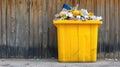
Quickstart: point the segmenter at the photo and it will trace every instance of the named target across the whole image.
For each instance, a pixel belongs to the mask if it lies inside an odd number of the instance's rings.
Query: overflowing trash
[[[78,4],[74,7],[70,7],[69,5],[65,4],[64,3],[62,11],[59,13],[55,15],[55,19],[64,20],[102,20],[102,17],[100,16],[95,16],[93,12],[89,12],[85,9],[82,9],[78,10]]]

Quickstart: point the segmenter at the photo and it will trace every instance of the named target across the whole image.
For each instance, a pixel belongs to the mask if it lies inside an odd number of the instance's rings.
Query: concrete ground
[[[74,63],[61,63],[56,60],[58,59],[0,59],[0,67],[120,67],[120,61],[112,60],[98,60],[97,62],[91,63],[78,63],[80,62]]]

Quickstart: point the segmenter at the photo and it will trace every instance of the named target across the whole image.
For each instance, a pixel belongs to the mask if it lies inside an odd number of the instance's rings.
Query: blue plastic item
[[[65,4],[64,3],[63,8],[65,8],[67,10],[71,10],[72,9],[69,5]]]

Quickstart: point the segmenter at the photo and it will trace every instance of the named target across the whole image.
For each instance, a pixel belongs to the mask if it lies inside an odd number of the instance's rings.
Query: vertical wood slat
[[[11,2],[12,4],[11,0],[7,0],[6,3],[6,27],[7,25],[6,29],[7,35],[6,33],[7,38],[6,42],[7,40],[6,44],[7,43],[6,47],[7,45],[6,49],[7,47],[6,51],[8,52],[6,52],[7,58],[10,54],[10,49],[11,45],[10,42],[11,38],[10,40],[11,36],[10,38],[11,31],[10,33],[11,29]]]
[[[34,33],[33,40],[34,38],[33,42],[34,50],[33,54],[38,57],[39,49],[39,45],[38,41],[39,43],[38,39],[39,40],[38,36],[39,34],[38,35],[39,31],[38,28],[39,28],[38,24],[39,26],[38,19],[39,19],[38,16],[38,8],[39,10],[38,5],[37,1],[38,2],[37,0],[33,0],[33,9],[32,7],[33,11],[33,32],[34,30],[33,35]]]
[[[115,18],[114,16],[115,21],[114,21],[116,26],[115,27],[115,52],[114,56],[115,54],[114,59],[118,59],[119,57],[118,58],[119,54],[118,50],[119,52],[118,47],[119,47],[118,42],[119,34],[118,33],[119,29],[119,25],[118,18],[119,18],[118,13],[119,8],[118,7],[118,0],[115,0],[115,4],[114,2],[115,6],[114,5],[115,9],[114,11],[115,15]]]
[[[55,0],[54,1],[54,2],[53,2],[49,1],[49,3],[48,7],[49,5],[48,10],[48,21],[49,19],[48,24],[48,32],[49,30],[48,35],[48,52],[51,54],[47,56],[49,57],[49,56],[53,57],[55,52],[53,52],[55,51],[51,49],[54,49],[54,39],[53,34],[54,36],[53,32],[54,34],[53,30],[54,32],[53,28],[53,24],[51,23],[53,20],[52,21],[53,17],[54,10],[55,8],[54,9],[55,3],[54,5],[55,2]],[[63,2],[63,0],[59,1],[61,0],[57,0],[56,4],[57,2],[58,5],[56,7],[58,8],[56,9],[57,11],[58,14],[60,10],[61,11],[62,8],[59,7],[62,6]]]
[[[25,36],[25,44],[24,47],[25,45],[24,50],[24,57],[27,58],[28,58],[28,52],[27,54],[29,47],[29,0],[25,0],[24,5],[25,9],[24,7],[24,19],[25,27],[23,28],[25,28],[24,32]]]
[[[53,7],[52,5],[53,11],[52,9],[53,12],[52,17],[53,15],[52,19],[51,19],[51,23],[52,27],[51,28],[52,32],[52,36],[54,36],[53,39],[53,44],[52,42],[53,46],[53,49],[55,50],[52,50],[54,58],[55,57],[57,57],[57,37],[56,39],[57,36],[56,29],[53,24],[53,20],[52,20],[53,18],[54,20],[54,15],[55,15],[57,11],[56,8],[58,7],[54,6],[58,4],[56,4],[56,0],[53,0]],[[63,0],[62,2],[64,5],[65,1]],[[55,54],[54,55],[54,53],[55,53]]]
[[[42,24],[43,24],[42,21],[42,0],[39,0],[38,3],[38,7],[37,5],[38,9],[38,22],[39,26],[38,31],[39,29],[39,35],[38,33],[39,37],[39,41],[38,39],[39,45],[38,51],[39,49],[38,53],[38,57],[39,55],[41,59],[42,49],[41,50],[42,46],[42,34],[43,36],[42,31],[43,31]]]
[[[104,47],[102,49],[103,49],[102,52],[103,52],[102,58],[104,59],[105,56],[105,44],[106,44],[106,38],[104,36],[105,36],[105,32],[107,31],[105,29],[106,29],[106,22],[105,22],[106,21],[106,18],[105,18],[105,10],[106,8],[105,7],[106,5],[105,5],[106,2],[105,2],[105,0],[102,0],[102,2],[101,2],[101,15],[103,19],[103,22],[104,22],[102,26],[104,26],[102,27],[102,30],[104,33],[102,33],[102,40],[103,40],[102,46]],[[103,38],[104,37],[104,38]]]
[[[11,18],[10,22],[11,20],[11,24],[10,37],[10,47],[11,45],[10,49],[10,53],[9,51],[10,57],[16,57],[17,50],[15,42],[16,40],[16,15],[15,17],[16,13],[15,4],[15,0],[10,1],[12,2],[11,5],[11,15],[10,20]]]
[[[119,21],[118,26],[119,26],[118,29],[118,35],[119,33],[118,40],[118,52],[119,50],[118,54],[118,58],[120,61],[120,0],[118,0],[118,13],[119,11],[118,16],[118,23]]]
[[[110,59],[113,59],[114,55],[114,50],[115,44],[114,46],[114,41],[115,37],[114,39],[115,33],[114,35],[115,29],[114,31],[115,27],[115,26],[114,22],[115,24],[114,19],[114,15],[115,17],[114,12],[114,0],[110,0],[110,13],[109,14],[110,22],[108,23],[110,23],[109,27],[110,25],[109,29],[110,29],[109,33],[112,33],[108,36],[110,37],[109,44],[110,42],[109,47],[109,53]]]
[[[26,4],[25,0],[24,1],[18,0],[16,2],[17,7],[16,5],[16,27],[17,25],[16,33],[16,44],[18,49],[17,54],[18,52],[17,56],[22,58],[23,57],[26,55],[26,50],[28,43],[28,38],[27,40],[28,36],[27,37],[28,33],[28,30],[27,32],[28,28],[28,16]],[[24,8],[23,9],[23,7],[24,7]],[[27,24],[27,25],[26,26],[26,24]]]
[[[80,9],[83,8],[81,9],[86,9],[87,0],[80,0]]]
[[[30,7],[29,5],[30,9],[30,11],[29,15],[30,13],[29,18],[30,19],[29,26],[29,48],[28,52],[29,58],[33,58],[34,57],[33,52],[33,0],[30,0]]]
[[[87,10],[92,12],[92,8],[91,10],[92,6],[92,1],[90,0],[86,0],[86,8]]]
[[[101,51],[102,47],[101,44],[102,46],[102,37],[101,32],[102,34],[101,30],[101,26],[99,29],[99,30],[98,34],[99,32],[98,37],[99,37],[98,42],[98,58],[102,59],[102,49]],[[101,11],[100,13],[101,9],[101,0],[97,0],[96,3],[96,9],[97,7],[96,11],[96,15],[101,15]]]
[[[105,19],[106,17],[105,25],[106,33],[105,31],[105,36],[106,40],[104,41],[106,41],[105,50],[105,58],[108,58],[109,56],[108,51],[109,53],[108,45],[109,47],[108,41],[109,43],[109,7],[108,9],[109,5],[109,0],[106,0],[105,3],[106,4],[105,7],[106,5],[105,9],[106,7],[105,12]]]
[[[3,50],[1,50],[2,46],[2,0],[0,0],[0,58],[2,55],[1,51]]]
[[[20,20],[22,16],[20,16],[22,15],[18,13],[20,13],[20,8],[19,3],[20,3],[22,2],[18,2],[21,0],[16,0],[15,4],[16,2],[15,10],[16,8],[16,45],[17,51],[16,49],[17,53],[16,58],[20,56],[17,55],[21,54],[19,52],[19,48],[18,48],[20,44],[21,46],[20,42],[21,44],[20,40],[20,36],[22,31],[19,31],[21,26],[20,25]]]
[[[2,46],[1,51],[2,49],[1,53],[2,51],[2,57],[6,57],[6,33],[7,35],[6,30],[6,0],[2,0],[2,27],[1,25],[2,29]]]
[[[48,22],[47,13],[47,9],[49,9],[45,6],[47,6],[47,0],[43,0],[45,1],[41,1],[43,2],[43,7],[42,5],[43,10],[42,14],[43,20],[43,33],[42,46],[42,56],[43,58],[47,58],[47,49],[48,45],[47,47],[48,43],[48,25],[47,20]]]

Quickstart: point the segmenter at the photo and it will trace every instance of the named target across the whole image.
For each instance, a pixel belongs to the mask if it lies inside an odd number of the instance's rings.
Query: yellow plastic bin
[[[53,20],[54,24],[57,28],[58,44],[58,61],[63,62],[95,62],[96,60],[97,54],[97,50],[98,30],[99,25],[103,24],[102,23],[102,21],[96,20],[88,20],[84,21],[78,20],[54,20],[54,22]]]

